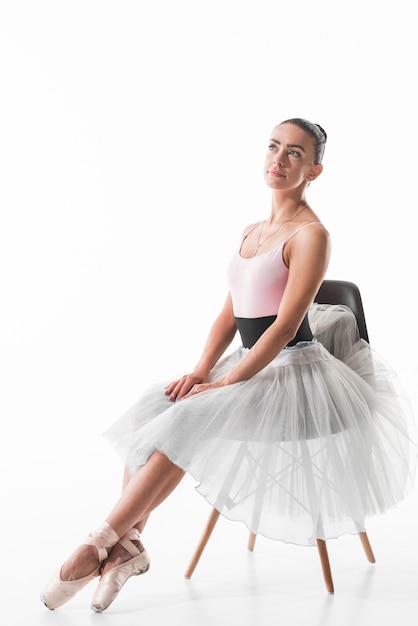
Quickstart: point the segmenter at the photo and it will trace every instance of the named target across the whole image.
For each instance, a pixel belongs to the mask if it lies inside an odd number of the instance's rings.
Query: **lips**
[[[275,177],[285,177],[285,175],[279,171],[273,170],[269,170],[269,174]]]

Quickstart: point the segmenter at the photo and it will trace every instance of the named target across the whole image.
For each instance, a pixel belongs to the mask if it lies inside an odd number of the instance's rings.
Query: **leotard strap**
[[[283,259],[283,250],[285,245],[302,230],[308,226],[317,222],[309,222],[299,227],[288,237],[275,247],[268,251],[249,258],[242,257],[240,253],[244,240],[254,229],[256,225],[246,233],[228,268],[228,279],[233,305],[234,316],[243,342],[244,347],[251,347],[261,335],[275,320],[287,282],[289,270]],[[295,337],[288,345],[294,345],[299,341],[312,341],[312,334],[306,315]]]
[[[310,222],[299,227],[288,237],[276,246],[266,252],[260,253],[253,257],[245,258],[240,255],[242,243],[234,255],[228,268],[227,276],[233,303],[234,316],[242,318],[259,318],[273,315],[277,315],[282,297],[287,283],[289,270],[283,260],[283,247],[303,229],[315,222]]]

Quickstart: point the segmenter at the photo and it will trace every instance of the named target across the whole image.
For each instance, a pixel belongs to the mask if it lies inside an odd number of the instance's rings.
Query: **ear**
[[[317,178],[321,173],[323,171],[323,167],[321,163],[320,164],[316,164],[312,169],[307,179],[310,182]]]

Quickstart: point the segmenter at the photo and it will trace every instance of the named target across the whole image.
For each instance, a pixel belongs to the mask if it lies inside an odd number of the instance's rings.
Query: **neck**
[[[270,222],[282,221],[291,219],[304,208],[308,206],[308,204],[303,196],[295,198],[281,197],[274,194],[272,198]]]

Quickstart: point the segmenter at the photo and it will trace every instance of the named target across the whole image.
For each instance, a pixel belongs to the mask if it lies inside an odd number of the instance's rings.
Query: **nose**
[[[284,153],[284,152],[280,150],[281,151],[278,150],[274,155],[273,159],[273,163],[277,165],[284,165],[285,160]]]

